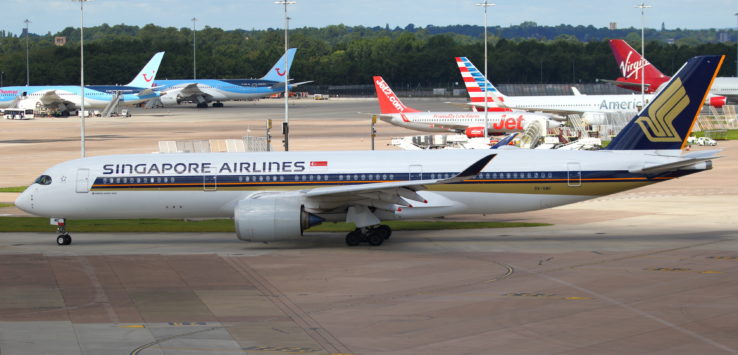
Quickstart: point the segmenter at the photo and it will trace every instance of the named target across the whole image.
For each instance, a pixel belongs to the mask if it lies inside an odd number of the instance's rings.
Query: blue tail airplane
[[[223,107],[222,101],[253,99],[272,95],[284,91],[284,76],[288,74],[297,49],[291,47],[261,79],[190,79],[168,80],[156,80],[156,90],[163,92],[160,99],[164,106],[169,106],[186,102],[196,103],[198,108],[205,108],[213,101],[212,107]],[[290,89],[309,82],[307,81],[288,85]]]
[[[68,115],[70,110],[77,110],[81,105],[82,92],[79,85],[55,85],[53,86],[12,86],[0,88],[0,108],[14,107],[29,109],[49,108],[63,115]],[[165,52],[157,52],[146,65],[134,78],[131,82],[125,85],[85,85],[84,95],[86,108],[104,108],[118,95],[121,104],[132,105],[139,104],[159,96],[159,93],[153,90],[153,82]]]

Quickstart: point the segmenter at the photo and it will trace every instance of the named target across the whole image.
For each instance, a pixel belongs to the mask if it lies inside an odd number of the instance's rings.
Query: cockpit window
[[[49,185],[52,183],[52,179],[50,176],[46,175],[41,175],[33,182],[41,185]]]

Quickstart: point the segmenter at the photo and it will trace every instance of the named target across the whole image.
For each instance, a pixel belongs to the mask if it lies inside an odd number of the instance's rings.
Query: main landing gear
[[[61,218],[57,220],[57,233],[58,235],[56,239],[57,244],[61,246],[65,245],[69,245],[72,243],[72,239],[70,235],[66,232],[65,225],[65,219]]]
[[[377,225],[362,228],[358,228],[346,235],[346,244],[349,246],[358,246],[360,243],[365,242],[372,246],[378,246],[391,237],[392,231],[390,227],[386,225]]]
[[[215,108],[220,108],[224,107],[224,104],[221,102],[216,102],[212,104],[212,107]]]

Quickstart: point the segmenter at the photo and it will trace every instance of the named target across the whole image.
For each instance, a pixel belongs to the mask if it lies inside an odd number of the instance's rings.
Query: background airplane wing
[[[60,104],[65,102],[65,100],[57,94],[55,90],[49,90],[45,92],[44,93],[38,100],[44,105]]]
[[[180,97],[186,97],[202,95],[207,95],[201,90],[200,90],[197,83],[191,83],[182,88],[179,92]]]

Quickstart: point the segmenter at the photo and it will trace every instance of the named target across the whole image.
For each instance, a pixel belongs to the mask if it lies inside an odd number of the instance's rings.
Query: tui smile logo
[[[276,73],[280,76],[284,76],[286,74],[286,70],[282,72],[280,72],[280,68],[276,67],[278,68],[275,68]]]
[[[641,116],[634,121],[639,125],[649,141],[654,142],[681,142],[682,140],[674,127],[673,122],[690,103],[689,98],[684,88],[680,79],[677,77],[651,105],[648,110],[648,116]]]
[[[146,82],[150,82],[154,79],[155,75],[155,72],[152,72],[152,74],[150,78],[148,77],[146,73],[141,74]]]

